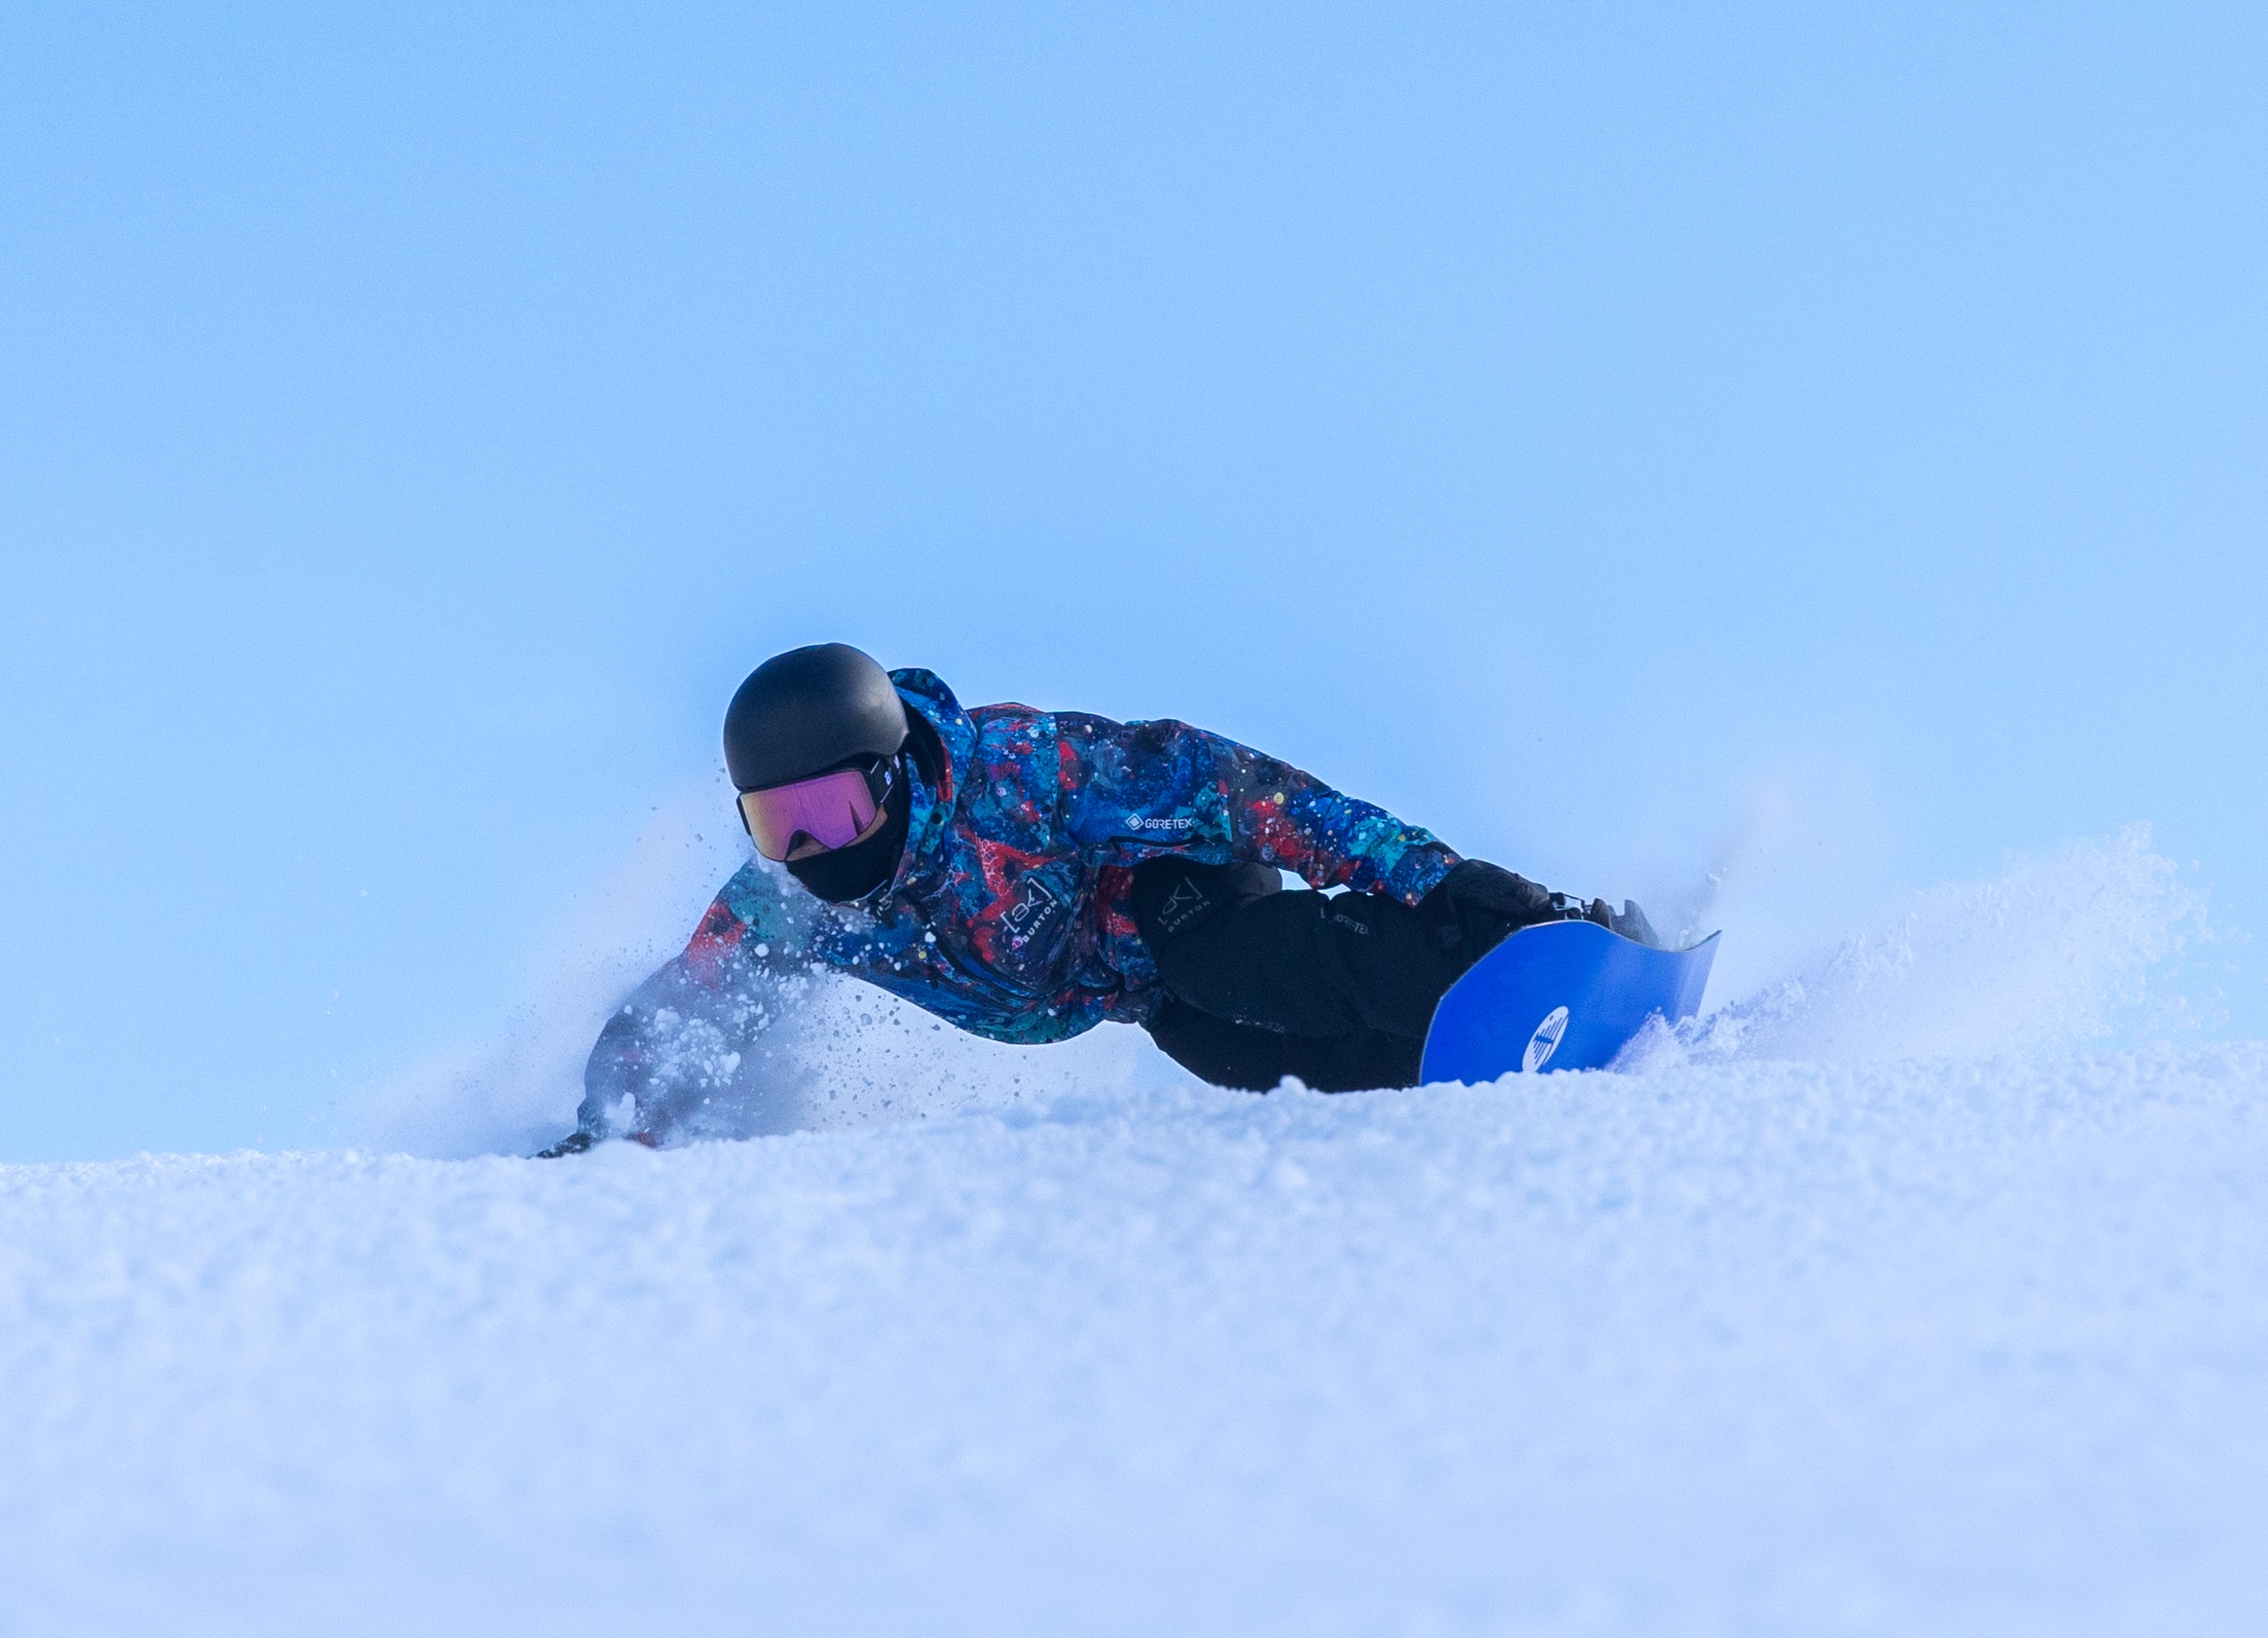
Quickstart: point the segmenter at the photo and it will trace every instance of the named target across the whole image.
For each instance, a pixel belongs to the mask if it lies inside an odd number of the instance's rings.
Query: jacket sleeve
[[[600,1138],[629,1137],[655,1143],[719,1094],[760,1089],[765,1053],[759,1041],[793,982],[807,918],[774,878],[752,863],[736,874],[712,902],[684,951],[651,975],[607,1021],[586,1062],[578,1129]]]
[[[1214,863],[1254,861],[1294,872],[1316,889],[1343,886],[1394,897],[1412,906],[1446,875],[1459,857],[1431,834],[1268,756],[1218,735],[1169,719],[1124,724],[1071,713],[1057,715],[1069,826],[1082,849],[1105,863],[1129,864],[1172,852]]]

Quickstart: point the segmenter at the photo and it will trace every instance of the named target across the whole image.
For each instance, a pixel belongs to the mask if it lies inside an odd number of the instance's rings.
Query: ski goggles
[[[829,851],[854,842],[873,825],[891,784],[890,763],[885,761],[870,770],[841,768],[789,784],[739,793],[738,805],[742,821],[759,854],[775,861],[786,860],[799,837],[807,837]]]

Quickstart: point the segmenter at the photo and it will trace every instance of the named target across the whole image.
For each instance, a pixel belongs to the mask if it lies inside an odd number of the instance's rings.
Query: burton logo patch
[[[1184,878],[1178,882],[1155,914],[1161,934],[1173,936],[1191,925],[1202,912],[1211,908],[1209,900],[1191,879]]]

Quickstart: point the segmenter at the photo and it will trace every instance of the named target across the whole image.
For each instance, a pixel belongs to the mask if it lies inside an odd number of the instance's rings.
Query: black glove
[[[621,1007],[607,1022],[587,1058],[584,1073],[584,1095],[577,1112],[580,1130],[605,1132],[609,1126],[609,1116],[626,1094],[633,1098],[643,1112],[651,1083],[648,1045],[651,1011],[633,1003]]]
[[[1442,949],[1468,966],[1511,933],[1530,925],[1563,918],[1565,911],[1555,903],[1555,895],[1538,884],[1486,861],[1468,859],[1458,863],[1416,906]]]
[[[625,1006],[608,1021],[585,1063],[585,1095],[578,1111],[578,1128],[530,1157],[551,1159],[585,1153],[607,1135],[608,1114],[626,1093],[641,1099],[648,1085],[641,1016],[632,1007]]]
[[[1652,947],[1658,947],[1658,941],[1642,909],[1632,900],[1624,899],[1622,911],[1614,911],[1607,899],[1593,899],[1585,904],[1561,894],[1553,894],[1555,903],[1560,905],[1565,918],[1588,920],[1633,942]]]
[[[1512,933],[1527,926],[1557,920],[1584,919],[1641,943],[1652,945],[1657,942],[1643,913],[1634,902],[1625,900],[1623,912],[1614,912],[1603,898],[1585,902],[1543,889],[1541,885],[1481,860],[1461,860],[1417,906],[1443,949],[1467,967]]]

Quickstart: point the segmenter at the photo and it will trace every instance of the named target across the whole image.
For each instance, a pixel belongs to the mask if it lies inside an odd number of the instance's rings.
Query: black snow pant
[[[1273,1089],[1287,1073],[1324,1092],[1416,1085],[1425,1033],[1437,1002],[1463,967],[1416,911],[1394,899],[1372,894],[1284,891],[1277,870],[1257,864],[1208,865],[1166,857],[1143,862],[1134,873],[1133,909],[1169,998],[1145,1025],[1160,1048],[1192,1073],[1214,1085],[1257,1090]]]

